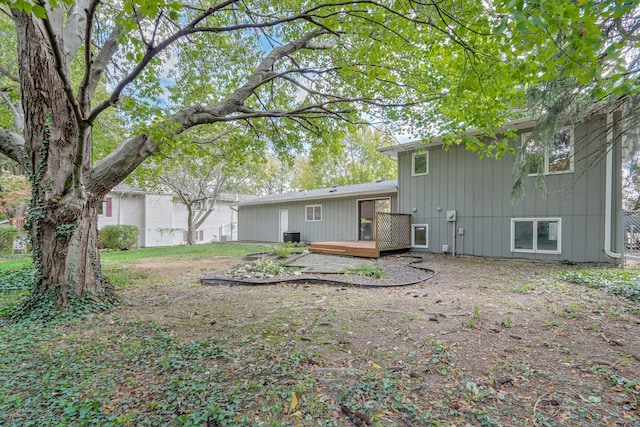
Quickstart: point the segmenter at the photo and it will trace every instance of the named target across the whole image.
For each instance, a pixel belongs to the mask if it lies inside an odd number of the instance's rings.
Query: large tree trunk
[[[110,287],[102,278],[99,255],[97,248],[97,208],[103,194],[88,194],[85,190],[75,164],[80,143],[86,148],[90,142],[90,135],[87,129],[83,130],[64,89],[50,46],[41,26],[29,16],[16,12],[16,24],[18,31],[18,55],[20,62],[20,79],[24,112],[24,134],[27,151],[30,155],[31,177],[33,188],[32,204],[28,216],[34,255],[34,266],[37,271],[37,284],[35,290],[36,294],[53,294],[62,306],[66,305],[71,295],[81,298],[89,296],[101,297],[110,293]],[[82,155],[82,172],[89,172],[90,164],[88,155]]]

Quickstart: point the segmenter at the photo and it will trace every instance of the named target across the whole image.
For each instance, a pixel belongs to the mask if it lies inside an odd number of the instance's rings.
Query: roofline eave
[[[390,189],[382,189],[364,192],[355,192],[334,194],[336,193],[313,196],[304,196],[292,198],[263,201],[250,201],[240,203],[236,206],[240,207],[261,205],[268,204],[287,203],[318,200],[333,199],[352,197],[363,197],[388,194],[397,194],[397,188],[393,189],[389,188]]]
[[[418,140],[378,149],[379,152],[391,156],[396,156],[402,152],[410,152],[422,148],[428,148],[445,145],[441,137],[433,139],[429,144],[422,141],[424,140]],[[539,119],[526,118],[511,121],[496,129],[496,133],[500,134],[510,129],[522,130],[534,127],[538,123]],[[471,136],[477,136],[481,134],[481,131],[477,129],[468,129],[464,134]]]

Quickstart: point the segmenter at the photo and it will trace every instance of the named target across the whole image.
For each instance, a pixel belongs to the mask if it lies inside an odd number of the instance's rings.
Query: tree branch
[[[66,58],[66,63],[70,63],[76,55],[83,41],[83,37],[85,34],[85,27],[92,23],[86,19],[85,10],[87,7],[95,9],[95,6],[100,0],[77,0],[71,7],[66,17],[66,24],[62,32],[64,44],[64,51]]]
[[[0,152],[19,164],[26,170],[30,170],[29,162],[27,161],[24,138],[20,135],[16,133],[8,131],[0,127]]]
[[[121,26],[116,26],[112,31],[99,53],[93,60],[88,63],[88,72],[86,72],[84,78],[87,80],[83,82],[79,91],[79,97],[81,100],[86,98],[88,99],[92,98],[98,85],[98,84],[108,65],[117,51],[119,46],[117,40],[122,30]],[[89,114],[87,121],[92,124],[95,120],[95,117],[93,117]],[[90,53],[90,48],[86,50]]]
[[[51,20],[46,17],[40,21],[44,24],[43,25],[51,46],[55,62],[55,67],[66,95],[69,103],[72,107],[76,120],[79,125],[83,122],[83,117],[79,107],[79,105],[74,96],[73,90],[68,79],[66,63],[63,56],[62,46],[59,44],[57,35],[51,24]]]
[[[93,22],[97,6],[99,4],[99,0],[92,0],[86,11],[85,42],[84,52],[85,56],[85,70],[83,78],[78,90],[78,94],[77,98],[80,105],[81,110],[85,115],[90,106],[90,99],[93,94],[89,89],[91,78],[93,64],[92,55],[92,46],[91,39]]]
[[[159,150],[160,143],[155,141],[148,134],[141,134],[127,140],[122,143],[112,152],[104,158],[95,164],[94,168],[89,172],[85,178],[85,186],[88,191],[101,197],[106,194],[114,187],[121,182],[129,175],[147,158]]]
[[[311,31],[300,38],[300,39],[278,47],[272,50],[261,62],[256,68],[245,84],[230,95],[224,100],[212,105],[206,106],[195,106],[189,107],[173,115],[170,120],[181,125],[180,132],[191,127],[199,124],[212,123],[216,121],[221,121],[223,117],[239,111],[248,97],[252,95],[258,87],[271,80],[275,73],[271,71],[276,61],[293,53],[299,50],[312,47],[318,48],[317,43],[309,44],[316,37],[327,33],[320,29]],[[330,48],[330,44],[322,44],[322,48]]]
[[[8,69],[0,65],[0,74],[1,74],[5,76],[11,80],[17,83],[19,83],[19,77],[10,72]]]
[[[21,132],[23,128],[24,118],[23,114],[19,110],[4,93],[5,92],[0,91],[0,96],[10,110],[12,111],[14,126],[16,130]]]
[[[96,107],[89,115],[87,119],[91,124],[100,113],[118,102],[124,89],[137,78],[148,65],[154,57],[178,40],[185,36],[198,31],[197,26],[200,22],[213,14],[219,10],[240,0],[227,0],[219,4],[208,9],[182,29],[161,42],[155,47],[147,51],[142,59],[127,76],[118,83],[109,98]]]

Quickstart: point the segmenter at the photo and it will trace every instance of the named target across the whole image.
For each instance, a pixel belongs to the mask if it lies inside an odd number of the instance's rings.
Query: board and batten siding
[[[308,243],[327,241],[358,241],[358,216],[357,205],[359,200],[366,200],[391,198],[391,211],[396,213],[397,201],[397,194],[392,194],[377,194],[373,196],[362,195],[339,198],[328,198],[299,201],[288,201],[258,205],[238,206],[238,240],[248,240],[268,242],[277,242],[282,240],[279,234],[279,219],[280,211],[288,210],[288,232],[299,232],[301,241]],[[307,222],[305,208],[309,205],[322,205],[322,220],[315,222]]]
[[[442,245],[447,244],[451,252],[453,242],[453,223],[446,221],[447,210],[457,210],[455,250],[457,254],[461,253],[480,256],[550,260],[570,260],[576,262],[600,262],[611,261],[604,253],[604,226],[606,167],[604,145],[606,117],[602,116],[574,127],[574,172],[570,173],[546,175],[545,180],[548,192],[546,196],[535,184],[536,177],[526,177],[525,197],[512,205],[511,192],[514,180],[513,171],[514,154],[506,154],[500,161],[489,157],[481,161],[475,153],[456,146],[446,150],[438,146],[429,149],[429,174],[421,176],[412,176],[412,152],[398,153],[399,172],[398,183],[399,199],[398,212],[412,214],[412,224],[428,224],[428,248],[423,250],[442,253]],[[561,254],[511,252],[511,218],[561,218]],[[614,192],[613,206],[620,204],[620,186]],[[619,151],[615,151],[614,169],[620,170]],[[620,230],[619,208],[613,218]],[[618,247],[620,242],[615,240],[615,231],[611,237]],[[461,227],[464,231],[462,237],[457,233]]]

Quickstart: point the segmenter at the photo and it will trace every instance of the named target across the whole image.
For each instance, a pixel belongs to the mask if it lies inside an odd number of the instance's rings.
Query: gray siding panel
[[[502,160],[489,159],[479,160],[476,154],[461,147],[453,147],[447,152],[436,146],[429,151],[429,175],[417,177],[411,177],[411,152],[399,153],[399,212],[411,214],[414,207],[412,222],[429,224],[429,252],[440,252],[443,244],[452,245],[451,224],[446,222],[446,211],[456,209],[458,214],[456,229],[456,252],[461,249],[462,242],[457,234],[457,228],[464,228],[464,253],[473,255],[558,260],[570,260],[580,262],[609,261],[602,250],[604,238],[605,168],[602,149],[602,127],[607,118],[599,118],[591,123],[578,125],[574,129],[574,172],[545,176],[546,194],[536,185],[536,177],[526,177],[524,199],[511,204],[513,155],[507,153]],[[561,251],[560,255],[511,252],[511,218],[525,218],[558,217],[562,219]]]
[[[393,194],[385,194],[372,197],[350,197],[300,202],[287,202],[259,205],[239,206],[238,211],[238,235],[240,240],[251,240],[269,242],[276,242],[280,240],[279,231],[279,211],[288,210],[289,232],[300,232],[301,241],[308,242],[347,240],[354,241],[358,239],[357,201],[370,199],[391,198],[392,211],[396,212],[398,200],[397,196]],[[306,222],[306,205],[318,205],[322,205],[322,220],[317,222]]]

